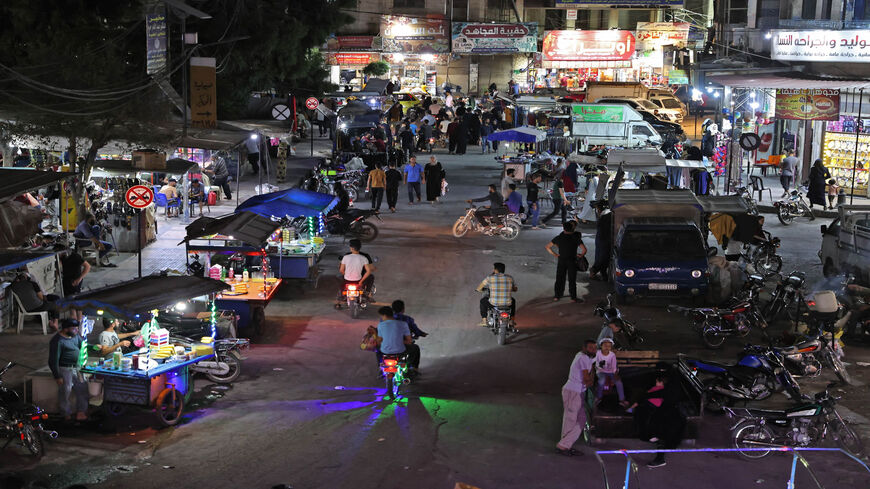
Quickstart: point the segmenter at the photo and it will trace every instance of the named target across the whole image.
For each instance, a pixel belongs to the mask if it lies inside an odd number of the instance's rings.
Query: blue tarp
[[[338,203],[338,198],[331,195],[295,188],[254,196],[242,203],[236,208],[235,212],[248,211],[266,217],[288,218],[305,217],[316,217],[321,213],[325,214]]]
[[[525,143],[532,143],[546,141],[546,132],[530,127],[518,127],[518,128],[496,131],[488,136],[488,141],[501,141]]]

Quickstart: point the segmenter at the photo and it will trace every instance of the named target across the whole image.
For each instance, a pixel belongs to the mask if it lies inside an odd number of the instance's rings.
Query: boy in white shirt
[[[599,346],[600,350],[596,353],[595,360],[595,364],[598,380],[598,388],[596,394],[598,401],[601,400],[605,386],[615,385],[620,403],[624,407],[628,406],[624,394],[624,387],[618,375],[617,359],[612,350],[613,342],[612,338],[603,338]]]

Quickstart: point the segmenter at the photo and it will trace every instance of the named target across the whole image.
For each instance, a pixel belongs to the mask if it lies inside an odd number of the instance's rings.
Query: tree
[[[363,72],[365,75],[376,76],[381,76],[388,73],[390,70],[390,65],[385,61],[375,61],[370,63],[364,67]]]
[[[221,119],[230,119],[242,116],[252,92],[273,90],[281,95],[292,93],[300,97],[320,94],[333,89],[328,82],[323,57],[318,48],[325,43],[329,35],[354,19],[343,10],[356,7],[356,0],[263,0],[255,1],[233,0],[208,0],[196,6],[214,17],[206,20],[188,19],[188,30],[197,31],[204,46],[197,48],[197,52],[216,57],[218,62],[217,86],[218,90],[218,112]],[[207,43],[220,43],[208,48]],[[233,39],[240,39],[233,42],[225,42]]]
[[[111,141],[128,141],[130,146],[166,144],[171,136],[171,131],[154,130],[169,119],[168,103],[154,82],[145,72],[144,0],[74,0],[59,2],[52,0],[5,0],[0,3],[0,18],[5,19],[0,38],[0,140],[15,137],[39,138],[62,137],[67,139],[72,161],[83,151],[84,155],[77,170],[83,173],[81,181],[86,180],[98,150]]]

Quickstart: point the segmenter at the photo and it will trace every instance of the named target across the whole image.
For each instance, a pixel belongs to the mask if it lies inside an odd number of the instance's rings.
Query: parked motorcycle
[[[773,204],[777,212],[777,216],[783,225],[788,225],[792,223],[795,218],[805,216],[813,220],[815,219],[813,212],[803,198],[803,194],[797,190],[793,190],[789,196],[784,200],[778,201]]]
[[[671,312],[676,312],[692,316],[693,328],[700,336],[705,345],[709,348],[715,349],[721,347],[727,337],[732,336],[745,337],[754,328],[761,328],[762,332],[766,334],[767,323],[761,315],[751,300],[743,300],[723,308],[688,308],[670,304],[667,309]]]
[[[330,235],[342,235],[347,239],[356,238],[363,242],[371,242],[378,236],[379,231],[376,225],[367,221],[370,217],[374,216],[379,220],[381,220],[380,216],[373,210],[356,209],[352,208],[340,214],[331,214],[326,217],[325,224]]]
[[[777,273],[781,270],[782,264],[782,258],[776,253],[781,244],[781,240],[777,237],[772,237],[768,231],[762,231],[768,239],[754,246],[749,244],[745,245],[745,255],[748,262],[753,264],[757,273],[767,275]]]
[[[779,390],[785,390],[791,398],[798,400],[801,396],[799,386],[783,364],[781,355],[774,348],[759,346],[747,346],[736,364],[728,364],[689,358],[679,354],[677,365],[680,372],[699,392],[706,395],[707,409],[718,410],[737,401],[760,401],[766,399]]]
[[[736,187],[736,195],[743,198],[749,210],[749,214],[757,216],[759,213],[757,202],[754,198],[752,194],[751,190],[744,186]]]
[[[778,282],[774,291],[771,295],[771,299],[764,307],[762,313],[765,320],[769,323],[774,323],[784,312],[792,320],[796,317],[798,304],[802,302],[802,289],[806,279],[806,273],[798,271],[793,271],[785,276],[780,275]]]
[[[621,325],[621,329],[613,335],[615,343],[614,347],[618,350],[628,350],[644,342],[644,337],[637,328],[630,320],[623,318],[619,309],[613,305],[613,294],[608,294],[605,301],[598,303],[594,310],[594,314],[603,318],[603,328],[608,328],[610,323],[615,322]]]
[[[54,439],[58,436],[57,432],[45,430],[41,424],[48,416],[42,409],[35,405],[23,401],[17,392],[4,386],[2,382],[2,377],[15,363],[10,361],[0,372],[0,435],[8,439],[3,448],[7,447],[14,438],[35,457],[41,457],[44,453],[44,436]]]
[[[731,429],[732,443],[742,456],[749,459],[761,459],[782,446],[801,447],[811,447],[820,445],[829,434],[838,446],[855,457],[861,457],[864,452],[864,446],[859,436],[847,423],[837,411],[835,407],[838,397],[831,396],[828,390],[834,384],[830,384],[827,389],[816,394],[812,400],[784,410],[778,410],[747,408],[725,408],[728,416],[739,420]],[[741,450],[748,448],[770,448],[770,450]]]
[[[224,384],[231,383],[237,379],[241,372],[243,357],[242,350],[250,348],[250,340],[241,338],[226,338],[215,340],[213,344],[215,355],[214,359],[207,361],[203,361],[190,365],[189,370],[196,373],[202,373],[212,382]],[[172,336],[172,341],[179,344],[183,344],[187,347],[192,347],[196,340],[185,337]]]
[[[514,240],[518,237],[522,227],[521,216],[517,214],[509,214],[488,218],[487,225],[481,225],[475,217],[475,213],[476,207],[472,204],[467,210],[465,215],[457,219],[452,228],[454,236],[458,238],[463,237],[469,230],[473,230],[489,236],[498,236],[505,240],[510,241]]]

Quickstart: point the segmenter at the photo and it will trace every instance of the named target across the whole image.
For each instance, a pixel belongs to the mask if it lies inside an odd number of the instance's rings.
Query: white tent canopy
[[[667,159],[658,149],[643,149],[639,150],[612,150],[608,153],[607,162],[608,169],[617,170],[621,164],[624,171],[629,172],[657,173],[664,172],[667,167],[692,168],[705,168],[709,165],[702,161],[685,160],[677,159]]]

